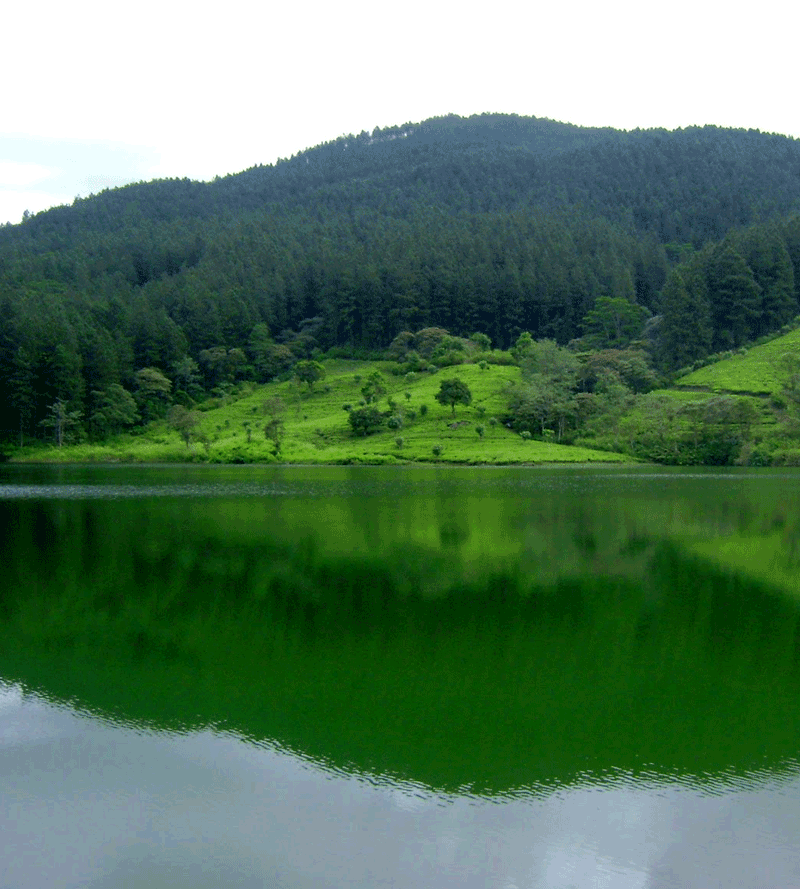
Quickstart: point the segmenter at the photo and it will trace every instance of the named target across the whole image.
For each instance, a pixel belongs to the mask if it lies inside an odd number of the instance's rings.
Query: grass
[[[272,442],[264,438],[264,402],[277,396],[285,403],[285,434],[279,461],[289,463],[342,464],[454,463],[472,465],[633,461],[631,457],[592,446],[602,441],[587,437],[582,447],[523,439],[500,422],[507,406],[506,388],[520,378],[516,366],[468,364],[404,377],[391,375],[389,362],[326,360],[326,377],[311,390],[294,380],[263,385],[245,384],[225,402],[207,402],[196,435],[189,448],[164,421],[99,444],[28,448],[15,453],[14,460],[24,462],[266,463],[277,462]],[[752,441],[766,443],[770,452],[795,447],[778,422],[780,418],[767,396],[780,394],[787,379],[782,357],[788,353],[800,356],[800,329],[709,365],[679,379],[673,388],[648,394],[630,411],[626,434],[603,438],[604,447],[616,447],[654,422],[650,409],[654,401],[669,399],[679,408],[723,393],[750,399],[757,409]],[[389,411],[388,398],[395,401],[394,413],[403,416],[402,429],[386,429],[365,437],[353,436],[343,405],[360,406],[364,382],[373,371],[380,370],[386,392],[376,405],[383,412]],[[452,411],[435,400],[442,379],[454,376],[464,380],[472,394],[472,404]],[[689,421],[681,416],[678,426]],[[485,427],[481,438],[477,426]]]
[[[13,459],[20,462],[186,462],[259,463],[276,462],[272,442],[266,440],[263,431],[267,418],[262,407],[268,398],[281,397],[286,407],[284,415],[285,432],[280,458],[283,463],[355,463],[386,464],[417,462],[488,464],[607,462],[630,461],[625,455],[538,441],[525,441],[497,420],[506,411],[506,386],[519,378],[519,368],[491,365],[485,370],[472,363],[408,377],[391,375],[387,362],[326,360],[326,377],[311,390],[293,380],[246,387],[227,402],[202,412],[201,423],[189,448],[164,421],[149,425],[140,434],[119,436],[102,444],[88,444],[20,450]],[[344,404],[358,408],[367,375],[380,369],[386,391],[376,406],[382,411],[389,410],[387,399],[393,398],[404,423],[397,431],[385,428],[371,436],[357,437],[352,434]],[[471,406],[443,407],[435,399],[442,379],[455,376],[467,383],[473,396]],[[482,439],[475,429],[479,424],[485,429]],[[441,446],[441,456],[434,455],[434,446]],[[200,435],[208,440],[207,446],[200,443]]]
[[[775,394],[781,391],[788,375],[782,366],[783,356],[789,354],[800,356],[800,328],[768,342],[741,351],[729,357],[699,369],[677,381],[678,386],[698,386],[713,392]]]

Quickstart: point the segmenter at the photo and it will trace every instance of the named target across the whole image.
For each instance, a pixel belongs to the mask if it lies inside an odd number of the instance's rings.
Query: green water
[[[514,469],[258,467],[30,467],[0,466],[0,878],[2,887],[461,887],[788,887],[800,881],[800,472],[534,468]]]

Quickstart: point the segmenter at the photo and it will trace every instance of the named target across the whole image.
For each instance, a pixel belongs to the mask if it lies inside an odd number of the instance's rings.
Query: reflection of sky
[[[618,781],[607,787],[589,785],[497,802],[466,796],[441,797],[421,787],[325,772],[301,757],[209,731],[180,736],[126,730],[51,705],[0,684],[0,858],[4,863],[3,886],[9,889],[140,886],[159,887],[277,886],[282,887],[455,887],[499,889],[610,887],[617,889],[698,889],[714,884],[733,888],[800,885],[800,776],[762,776],[741,787],[713,785],[715,791],[676,784]]]

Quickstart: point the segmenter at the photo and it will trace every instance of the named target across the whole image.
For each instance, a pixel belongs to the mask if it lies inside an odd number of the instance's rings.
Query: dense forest
[[[193,403],[206,393],[245,378],[264,382],[291,371],[296,362],[326,355],[378,357],[402,334],[435,328],[463,338],[483,334],[496,349],[510,349],[523,333],[581,350],[637,347],[653,372],[669,373],[714,352],[738,347],[790,324],[800,310],[800,142],[782,136],[712,127],[625,132],[581,127],[533,118],[489,114],[466,118],[451,116],[340,138],[279,162],[205,183],[167,179],[110,190],[0,228],[0,434],[10,441],[45,436],[66,426],[96,439],[158,415],[168,401]]]

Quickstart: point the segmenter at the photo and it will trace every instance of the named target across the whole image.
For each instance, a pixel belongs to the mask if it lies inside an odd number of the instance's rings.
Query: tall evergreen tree
[[[683,273],[679,270],[674,270],[669,274],[661,294],[661,362],[668,370],[685,367],[710,352],[712,338],[711,321],[704,275],[692,274],[692,268],[686,268]]]
[[[737,347],[756,334],[759,327],[761,315],[761,290],[745,260],[728,242],[724,242],[711,254],[707,268],[707,283],[713,323],[712,347],[718,351]]]
[[[758,225],[745,230],[739,238],[739,250],[752,271],[754,279],[761,289],[761,307],[754,334],[762,335],[778,329],[796,315],[797,305],[794,293],[794,270],[786,244],[776,225]]]

